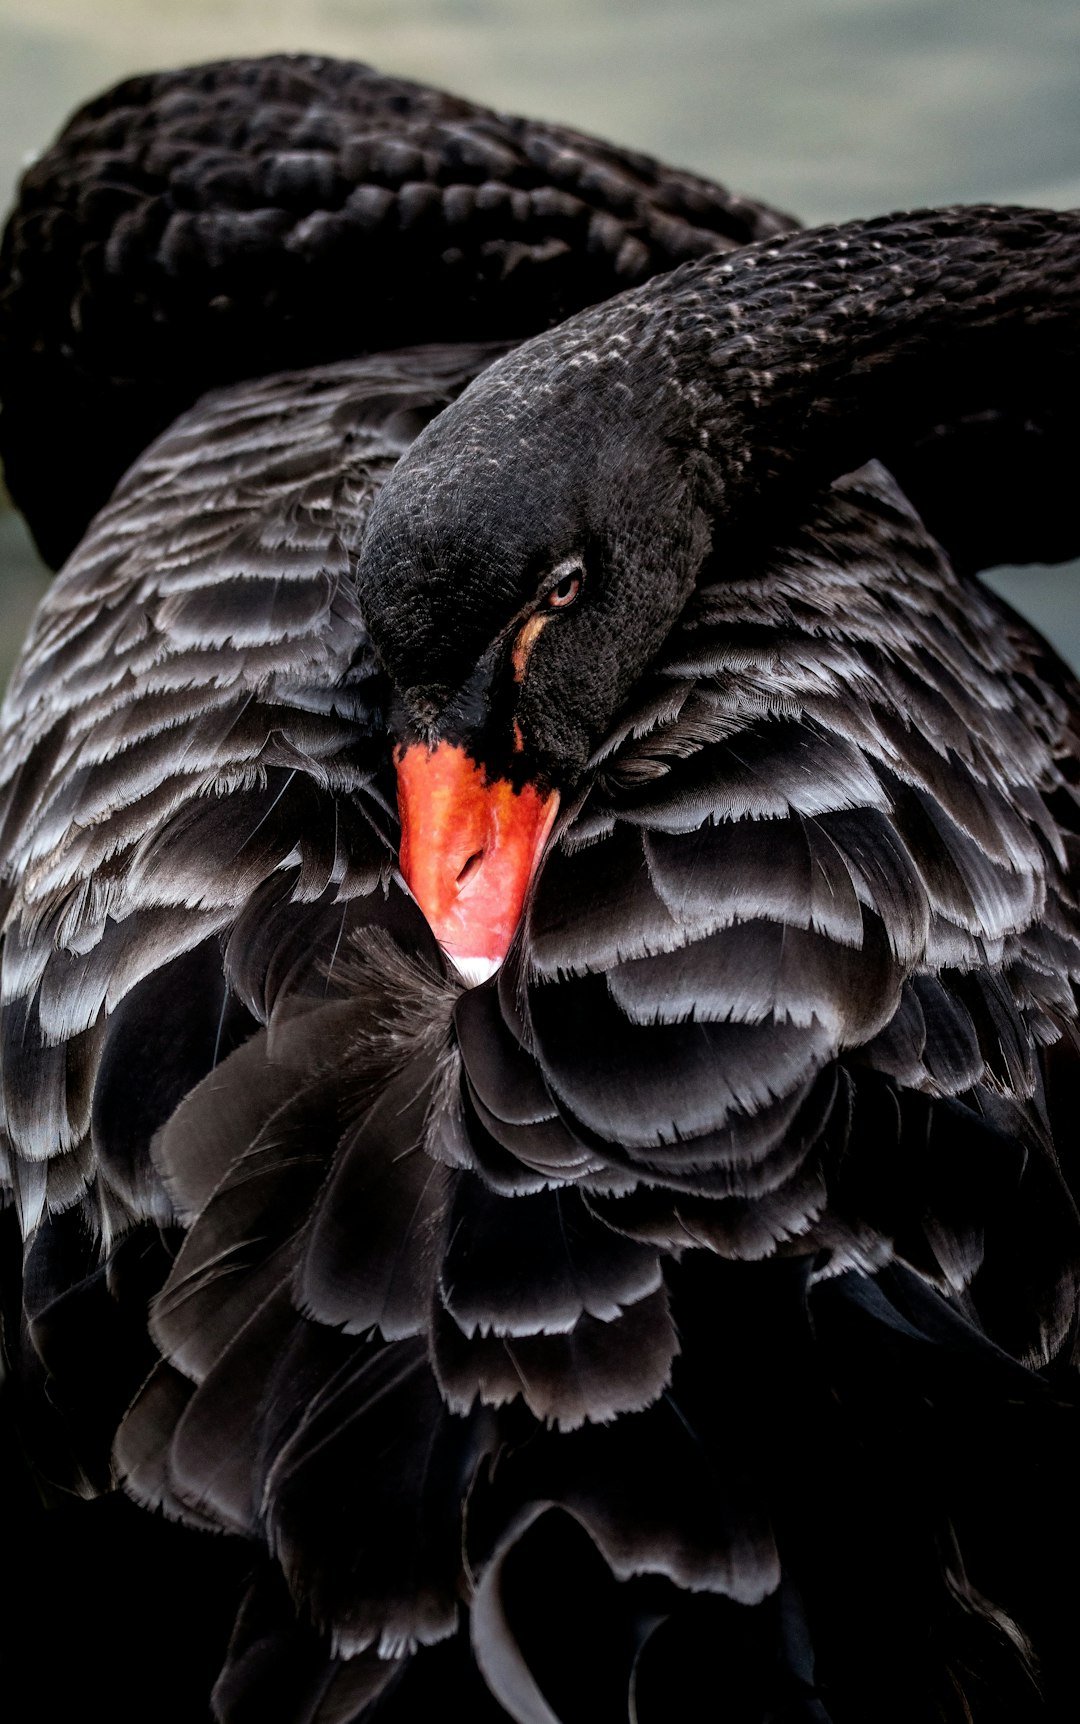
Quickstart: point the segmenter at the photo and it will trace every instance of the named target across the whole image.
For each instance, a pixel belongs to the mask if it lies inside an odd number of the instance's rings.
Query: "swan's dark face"
[[[489,773],[519,778],[526,772],[563,791],[575,782],[632,686],[667,634],[686,601],[707,540],[693,503],[689,469],[683,454],[665,442],[614,384],[523,405],[498,387],[498,365],[430,425],[395,470],[374,507],[360,562],[362,604],[373,638],[400,699],[395,723],[401,740],[447,738],[458,740]]]
[[[362,603],[376,647],[396,689],[395,729],[403,821],[403,867],[435,926],[436,919],[415,883],[418,831],[425,829],[424,853],[446,849],[437,866],[460,900],[458,868],[477,896],[479,857],[487,862],[503,842],[476,836],[491,812],[491,788],[501,786],[518,825],[527,824],[530,873],[553,815],[553,801],[577,785],[589,758],[684,606],[708,543],[702,516],[694,505],[690,466],[622,386],[617,366],[608,364],[581,386],[527,390],[503,361],[430,425],[392,474],[374,509],[359,563]],[[433,834],[447,805],[462,809],[476,798],[487,799],[453,844]]]

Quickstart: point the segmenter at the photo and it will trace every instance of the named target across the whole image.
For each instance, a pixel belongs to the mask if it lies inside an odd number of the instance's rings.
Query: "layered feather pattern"
[[[871,466],[717,543],[689,603],[565,803],[506,963],[487,983],[465,989],[401,881],[387,718],[395,698],[368,639],[359,546],[375,493],[414,435],[503,349],[479,344],[406,349],[233,383],[205,395],[137,460],[55,583],[26,646],[3,716],[2,1098],[23,1259],[4,1334],[43,1469],[86,1495],[117,1481],[190,1585],[190,1637],[204,1648],[231,1623],[212,1705],[221,1724],[411,1724],[452,1699],[477,1724],[731,1718],[751,1724],[992,1724],[1071,1715],[1073,1582],[1055,1576],[1080,1527],[1075,1485],[1078,1174],[1070,1134],[1077,1085],[1079,689],[1029,630],[949,561],[883,468]],[[437,99],[434,140],[444,152],[502,148],[486,118],[453,130]],[[305,155],[276,167],[280,188],[331,172]],[[200,1576],[228,1572],[228,1598],[211,1625]],[[601,202],[623,196],[587,164],[572,169]]]

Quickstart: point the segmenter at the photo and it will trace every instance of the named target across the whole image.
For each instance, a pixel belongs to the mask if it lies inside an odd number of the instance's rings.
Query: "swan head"
[[[498,361],[428,425],[395,468],[374,505],[360,556],[361,601],[374,644],[395,688],[397,737],[450,738],[488,770],[517,782],[534,775],[564,791],[573,784],[685,605],[709,543],[707,516],[696,500],[696,462],[677,432],[661,374],[651,395],[640,386],[647,369],[635,355],[633,392],[622,345],[597,358],[582,340],[566,341],[563,327]]]
[[[580,787],[587,763],[683,609],[710,543],[706,515],[696,499],[694,458],[671,429],[673,419],[660,376],[655,391],[641,390],[642,354],[635,354],[636,389],[631,392],[624,346],[617,344],[600,353],[558,330],[496,363],[427,427],[395,468],[374,506],[359,558],[360,599],[374,644],[396,692],[392,715],[403,829],[402,869],[445,947],[456,956],[506,949],[561,798]],[[480,913],[483,883],[512,852],[517,859],[490,898],[488,924]]]

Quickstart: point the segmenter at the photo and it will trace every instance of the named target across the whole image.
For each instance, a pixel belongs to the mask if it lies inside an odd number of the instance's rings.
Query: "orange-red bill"
[[[490,779],[459,745],[443,741],[430,748],[420,742],[399,748],[395,754],[401,827],[400,861],[402,874],[444,950],[458,962],[481,961],[488,972],[503,960],[522,913],[525,897],[558,810],[559,795],[527,784],[517,791],[508,780]]]

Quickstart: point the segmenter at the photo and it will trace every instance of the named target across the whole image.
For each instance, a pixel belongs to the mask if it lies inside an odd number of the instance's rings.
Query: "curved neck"
[[[687,266],[623,298],[651,366],[664,355],[670,423],[680,420],[679,439],[706,454],[705,467],[726,513],[792,474],[807,488],[862,464],[889,442],[983,408],[1062,403],[1076,396],[1080,355],[1080,213],[977,207],[911,213],[797,234]]]

